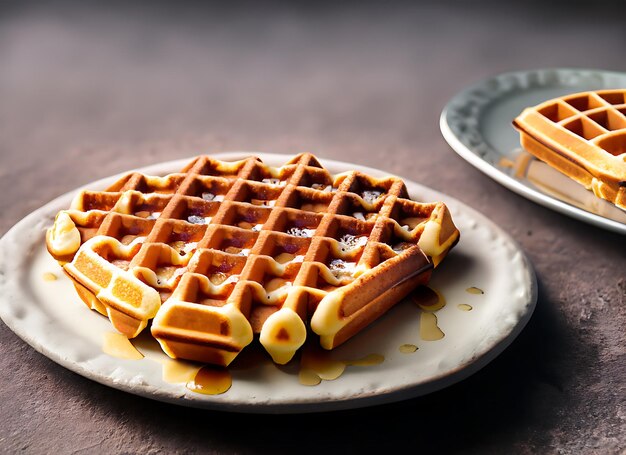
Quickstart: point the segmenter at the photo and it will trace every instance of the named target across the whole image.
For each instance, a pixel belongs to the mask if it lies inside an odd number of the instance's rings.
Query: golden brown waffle
[[[129,337],[137,336],[152,319],[151,332],[168,355],[227,366],[258,332],[260,341],[277,363],[287,363],[306,339],[308,323],[328,350],[340,344],[372,322],[419,284],[428,282],[432,269],[458,240],[459,234],[444,203],[422,203],[410,201],[403,181],[393,177],[378,179],[354,171],[333,176],[310,154],[300,154],[279,168],[269,167],[254,157],[235,162],[223,162],[204,156],[196,158],[178,173],[156,178],[132,172],[103,192],[84,191],[77,195],[70,209],[60,212],[47,235],[47,248],[74,282],[80,297],[92,308],[108,316],[116,329]]]
[[[578,93],[550,100],[531,108],[526,109],[512,122],[519,131],[522,145],[526,150],[592,191],[599,197],[607,200],[626,210],[626,89],[618,89]]]

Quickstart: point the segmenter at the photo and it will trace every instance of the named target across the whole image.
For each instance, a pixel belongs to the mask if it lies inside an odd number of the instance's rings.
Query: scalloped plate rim
[[[9,282],[7,276],[23,280],[20,271],[12,272],[2,261],[9,241],[42,213],[66,201],[80,189],[88,187],[93,189],[102,187],[113,182],[127,171],[88,184],[59,196],[25,217],[10,229],[0,240],[0,316],[7,326],[34,349],[65,368],[106,386],[148,398],[180,405],[209,409],[251,413],[297,413],[320,412],[358,408],[409,399],[424,395],[449,386],[462,380],[485,366],[501,353],[520,333],[532,315],[537,301],[537,281],[532,265],[519,245],[499,227],[475,210],[452,198],[408,179],[404,179],[411,193],[418,191],[439,196],[451,205],[451,211],[456,207],[469,214],[473,222],[486,224],[498,240],[506,243],[520,255],[524,278],[522,284],[527,292],[527,298],[519,299],[515,323],[490,344],[465,362],[419,383],[409,383],[388,389],[382,393],[378,392],[372,393],[363,392],[337,398],[325,396],[294,400],[287,402],[248,402],[240,400],[232,400],[225,395],[207,396],[186,392],[183,386],[182,394],[164,393],[142,383],[118,382],[109,377],[103,377],[71,357],[71,351],[64,351],[57,346],[50,346],[40,334],[33,335],[9,311],[7,301],[16,296],[3,291],[14,290],[11,285],[17,286],[16,282]],[[383,171],[344,162],[319,158],[320,162],[332,173],[353,168],[376,175],[391,175]],[[227,160],[253,155],[259,156],[264,162],[278,161],[282,162],[291,155],[248,152],[212,153],[215,158]],[[185,158],[135,169],[150,173],[167,168],[172,173],[192,158]],[[38,237],[32,240],[32,249],[43,240],[43,230]],[[29,289],[18,289],[22,299],[29,296]],[[123,363],[111,357],[113,363]]]
[[[449,116],[452,107],[460,103],[476,90],[485,86],[491,82],[509,76],[527,75],[533,73],[556,72],[566,75],[578,72],[586,72],[592,74],[597,74],[609,77],[623,77],[626,82],[626,73],[582,68],[542,68],[538,69],[505,72],[488,77],[461,90],[447,102],[440,116],[440,130],[445,140],[455,152],[473,166],[494,180],[510,190],[536,203],[560,213],[586,223],[618,233],[626,234],[626,225],[582,209],[561,201],[536,189],[529,187],[522,182],[506,174],[478,155],[472,147],[463,141],[455,134],[450,125]],[[491,103],[498,100],[499,96],[490,99]],[[494,153],[498,154],[497,150],[491,149]]]

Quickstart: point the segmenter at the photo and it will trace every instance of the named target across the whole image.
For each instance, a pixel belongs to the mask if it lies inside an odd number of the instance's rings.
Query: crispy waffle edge
[[[81,299],[91,308],[107,316],[116,329],[131,339],[151,324],[151,332],[168,356],[228,366],[258,332],[259,340],[276,363],[287,364],[309,336],[319,337],[322,347],[332,349],[357,334],[420,284],[426,284],[433,270],[460,239],[446,204],[412,202],[401,179],[392,177],[377,179],[355,171],[331,176],[311,154],[299,154],[279,168],[264,165],[256,156],[235,162],[224,162],[205,156],[196,157],[180,172],[159,178],[131,172],[103,192],[79,192],[69,209],[61,211],[46,234],[46,247],[70,277]],[[295,257],[281,264],[285,255]]]

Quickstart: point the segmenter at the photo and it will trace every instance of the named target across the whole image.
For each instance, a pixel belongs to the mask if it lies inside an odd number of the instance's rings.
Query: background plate
[[[444,138],[457,153],[471,164],[504,186],[529,199],[566,215],[615,232],[626,234],[626,213],[610,203],[599,198],[562,174],[520,150],[519,134],[512,126],[511,122],[524,108],[536,105],[543,101],[568,94],[583,91],[626,87],[626,74],[622,73],[584,69],[540,69],[501,74],[485,80],[462,91],[451,99],[441,114],[440,125]]]
[[[139,348],[147,356],[139,360],[118,359],[103,352],[103,339],[112,329],[107,319],[88,309],[77,297],[69,281],[45,249],[44,233],[58,211],[68,207],[75,192],[67,193],[27,216],[10,230],[0,241],[0,316],[11,329],[39,352],[74,372],[114,388],[150,398],[189,406],[245,412],[309,412],[351,408],[395,401],[425,394],[457,382],[485,365],[503,350],[520,332],[532,314],[537,298],[536,280],[532,267],[518,245],[501,229],[476,211],[445,195],[405,180],[412,198],[425,201],[443,200],[448,205],[461,232],[461,240],[440,268],[435,271],[430,285],[445,297],[447,305],[436,313],[439,326],[446,336],[436,341],[423,341],[420,336],[420,309],[408,299],[400,303],[377,322],[329,355],[334,360],[360,359],[370,354],[381,354],[385,361],[376,365],[347,367],[343,375],[332,381],[322,381],[318,386],[303,386],[298,379],[298,361],[279,368],[251,346],[230,367],[233,379],[232,388],[222,395],[203,395],[188,390],[183,382],[174,382],[163,375],[171,363],[149,336],[141,336]],[[334,173],[355,169],[377,176],[384,176],[384,172],[345,163],[323,160],[322,164]],[[190,160],[181,160],[142,168],[142,173],[161,175],[177,171]],[[258,153],[265,163],[281,166],[290,157]],[[101,189],[115,181],[119,175],[87,185],[90,189]],[[214,156],[226,160],[243,158],[251,153],[231,153]],[[402,344],[415,344],[419,349],[410,355],[399,351]],[[482,295],[466,292],[469,287],[478,287],[486,292]],[[43,280],[46,273],[53,273],[60,278],[52,282]],[[472,305],[472,311],[461,311],[459,304]]]

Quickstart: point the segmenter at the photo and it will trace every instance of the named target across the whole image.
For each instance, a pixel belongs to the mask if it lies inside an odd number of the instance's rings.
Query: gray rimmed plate
[[[611,231],[626,234],[626,212],[599,198],[557,171],[520,149],[518,132],[512,128],[511,122],[524,108],[536,105],[543,101],[571,93],[594,90],[626,87],[626,73],[583,69],[538,69],[500,74],[482,81],[463,90],[450,100],[441,114],[440,125],[444,138],[459,155],[479,170],[511,190],[535,202],[571,217]]]

